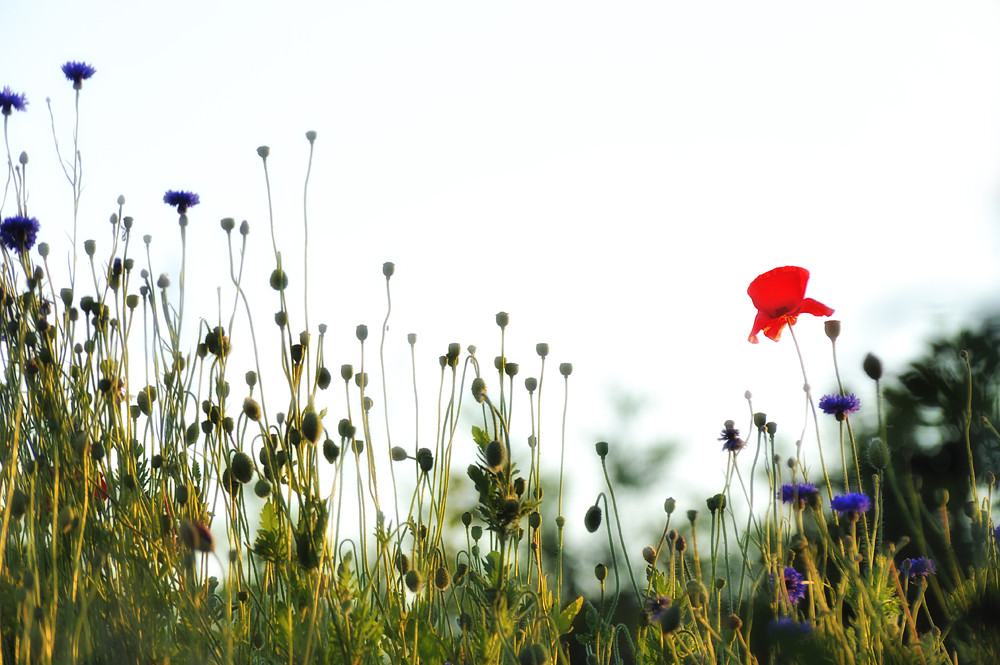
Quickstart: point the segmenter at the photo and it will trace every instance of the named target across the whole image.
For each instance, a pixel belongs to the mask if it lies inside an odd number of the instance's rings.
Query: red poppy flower
[[[797,321],[797,316],[804,313],[819,316],[830,316],[835,310],[811,298],[804,298],[805,291],[810,273],[802,267],[786,266],[773,269],[757,277],[750,285],[747,292],[758,311],[749,339],[751,343],[758,343],[757,333],[762,332],[767,337],[777,342],[785,325],[792,325]]]

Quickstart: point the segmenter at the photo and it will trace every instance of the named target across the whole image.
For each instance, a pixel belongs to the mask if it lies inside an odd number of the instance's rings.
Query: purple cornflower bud
[[[926,578],[928,576],[936,573],[936,565],[932,559],[924,557],[912,558],[903,561],[909,563],[909,570],[908,574],[909,578],[913,579],[920,577]]]
[[[743,448],[745,444],[744,440],[739,437],[739,430],[734,427],[734,421],[728,420],[724,422],[724,427],[718,440],[723,442],[722,449],[728,452],[737,452]]]

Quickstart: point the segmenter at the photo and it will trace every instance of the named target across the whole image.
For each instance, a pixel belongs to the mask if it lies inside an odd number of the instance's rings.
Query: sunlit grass
[[[274,229],[265,146],[258,149],[268,194],[273,260],[267,278],[281,305],[273,320],[261,321],[245,293],[248,224],[220,221],[231,281],[228,317],[186,311],[186,229],[199,201],[194,193],[169,190],[163,200],[177,210],[182,254],[177,289],[151,264],[148,235],[139,243],[121,197],[106,240],[85,240],[67,286],[54,283],[45,243],[37,245],[25,195],[26,159],[13,159],[8,144],[8,188],[17,214],[5,216],[0,284],[0,443],[3,557],[0,561],[0,656],[4,662],[433,663],[925,663],[991,662],[1000,656],[975,619],[998,603],[997,560],[991,518],[993,475],[969,479],[968,521],[953,524],[946,493],[928,502],[892,463],[893,437],[881,414],[881,366],[873,356],[864,361],[878,424],[875,436],[860,442],[849,420],[859,405],[842,387],[810,411],[816,427],[786,460],[776,454],[777,427],[747,399],[747,427],[726,421],[719,441],[727,485],[697,508],[650,498],[665,514],[656,544],[628,543],[607,463],[616,446],[597,441],[593,461],[605,472],[593,506],[564,504],[565,438],[541,429],[548,345],[539,343],[532,377],[504,356],[510,316],[498,313],[494,361],[480,364],[481,351],[452,343],[435,362],[440,375],[437,395],[417,395],[416,372],[427,367],[409,335],[414,404],[434,404],[434,441],[410,448],[393,443],[392,434],[415,424],[394,422],[386,387],[385,332],[391,313],[392,263],[383,264],[387,314],[378,336],[356,327],[358,365],[327,366],[324,324],[310,329],[306,280],[302,323],[288,314],[289,276]],[[588,599],[569,593],[566,559],[586,560],[590,553],[565,551],[565,531],[584,529],[606,542],[609,560],[592,562],[601,593]],[[891,542],[883,537],[886,495],[902,506],[907,537]],[[547,388],[565,419],[572,365],[563,362]],[[77,145],[64,173],[73,189],[74,221],[81,193]],[[256,331],[267,324],[279,327],[280,347],[258,348]],[[19,99],[6,88],[0,98],[6,130]],[[475,449],[477,462],[463,469],[451,462],[456,449]],[[80,63],[70,63],[76,94],[93,71]],[[263,383],[263,359],[281,368],[281,380]],[[197,322],[197,343],[185,348],[184,318]],[[840,436],[835,443],[819,438],[835,422]],[[250,334],[230,339],[238,316]],[[458,478],[471,481],[472,494],[455,492]],[[972,421],[970,368],[965,433]],[[826,328],[835,354],[839,323]],[[310,163],[317,136],[309,131]],[[551,525],[541,514],[555,506]]]

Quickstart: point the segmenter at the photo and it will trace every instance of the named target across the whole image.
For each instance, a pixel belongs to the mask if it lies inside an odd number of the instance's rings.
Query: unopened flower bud
[[[487,392],[486,383],[481,377],[477,377],[473,380],[471,388],[473,397],[477,403],[481,404],[485,401]]]
[[[597,531],[601,524],[602,520],[602,512],[600,507],[595,504],[589,508],[585,516],[584,523],[588,532],[593,533]]]
[[[607,565],[600,563],[595,566],[595,576],[598,581],[602,582],[606,580],[608,572]]]
[[[890,456],[888,447],[884,441],[879,437],[874,437],[869,441],[866,452],[868,461],[873,468],[881,470],[887,468],[889,464]]]
[[[863,363],[863,368],[867,376],[871,379],[877,381],[881,379],[883,372],[882,362],[878,357],[871,353],[868,353],[865,357]]]
[[[650,546],[645,546],[642,551],[642,556],[644,560],[648,564],[652,566],[655,562],[656,556],[656,551]]]

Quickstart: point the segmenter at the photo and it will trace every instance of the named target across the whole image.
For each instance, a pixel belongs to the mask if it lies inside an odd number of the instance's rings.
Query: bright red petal
[[[833,309],[811,298],[807,298],[802,301],[800,308],[800,313],[805,313],[817,316],[829,316],[835,313]]]
[[[757,277],[749,286],[747,292],[756,308],[770,318],[774,319],[797,311],[803,299],[810,272],[803,268],[791,266],[786,266],[773,269]]]

